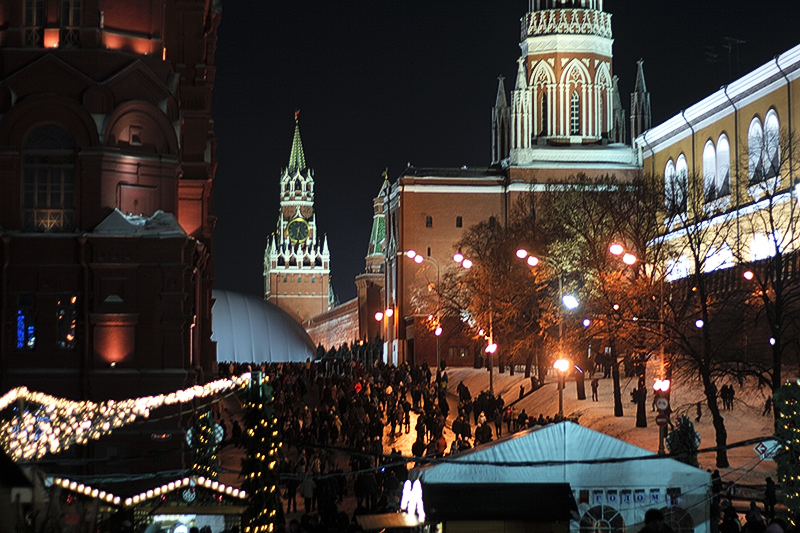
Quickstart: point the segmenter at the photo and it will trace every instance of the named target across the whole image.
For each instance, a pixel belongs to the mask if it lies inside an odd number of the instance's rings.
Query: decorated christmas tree
[[[218,462],[216,451],[221,439],[221,428],[214,421],[211,412],[207,412],[198,416],[197,421],[188,433],[187,438],[192,450],[192,463],[191,474],[214,480],[218,479],[218,474],[217,470]]]
[[[667,436],[666,441],[667,448],[672,456],[676,459],[689,465],[697,467],[698,463],[697,455],[700,442],[700,435],[696,432],[690,419],[685,416],[681,416],[679,420],[678,427]]]
[[[274,532],[283,521],[283,510],[277,485],[279,480],[276,472],[276,468],[280,443],[272,396],[272,388],[268,383],[268,379],[259,372],[253,372],[252,379],[243,408],[244,426],[242,440],[246,454],[242,462],[242,475],[244,479],[241,487],[248,493],[248,505],[242,516],[242,525],[244,533]]]
[[[783,488],[784,496],[784,502],[787,506],[789,519],[793,524],[797,524],[796,514],[800,505],[800,381],[788,381],[774,393],[774,407],[778,415],[775,435],[781,446],[776,457],[778,478]]]

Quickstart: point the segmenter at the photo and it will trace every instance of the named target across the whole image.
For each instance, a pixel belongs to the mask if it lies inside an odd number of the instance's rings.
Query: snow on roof
[[[615,438],[571,422],[563,422],[522,431],[466,453],[451,457],[447,461],[422,468],[417,471],[417,476],[424,484],[447,483],[529,483],[533,481],[541,483],[570,483],[573,489],[593,487],[638,488],[654,486],[684,487],[684,492],[689,489],[696,491],[707,487],[710,482],[710,473],[667,457],[654,457],[652,452]],[[618,461],[601,462],[610,458]],[[593,460],[602,461],[595,463],[584,463]],[[518,463],[536,463],[522,466]]]
[[[156,211],[152,216],[125,214],[115,208],[113,212],[94,228],[92,233],[102,235],[116,235],[169,236],[176,236],[185,237],[186,234],[172,213],[166,213],[160,210]]]

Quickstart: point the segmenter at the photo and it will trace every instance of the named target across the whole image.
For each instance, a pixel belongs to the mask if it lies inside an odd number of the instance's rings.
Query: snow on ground
[[[654,452],[658,451],[658,427],[655,422],[656,412],[651,411],[653,378],[649,364],[646,382],[649,386],[647,402],[647,428],[635,428],[636,405],[632,403],[630,393],[638,384],[635,378],[620,377],[624,417],[614,417],[612,379],[599,379],[598,402],[591,401],[590,376],[585,379],[586,400],[577,400],[575,379],[567,378],[563,398],[565,416],[578,419],[580,424]],[[726,441],[730,444],[773,434],[773,415],[762,416],[766,395],[746,380],[743,387],[733,383],[736,394],[733,410],[722,411],[728,435]],[[673,423],[681,413],[690,417],[701,437],[700,449],[715,447],[715,433],[704,400],[700,422],[694,422],[697,415],[697,402],[703,400],[698,383],[685,383],[677,382],[672,384],[670,397]],[[751,445],[728,450],[729,468],[720,470],[723,481],[757,485],[763,485],[765,476],[776,477],[776,464],[772,461],[761,461]],[[556,375],[549,375],[544,386],[521,400],[514,407],[517,414],[524,408],[529,416],[554,416],[558,411],[558,397]],[[489,372],[485,369],[461,368],[448,368],[448,390],[451,395],[451,407],[457,406],[456,388],[462,379],[474,398],[480,391],[489,389]],[[520,371],[511,377],[507,369],[503,375],[494,370],[493,381],[495,394],[501,394],[507,405],[519,398],[519,386],[524,384],[526,392],[531,388],[530,380]],[[701,468],[714,470],[716,457],[714,452],[699,454]],[[455,417],[455,408],[451,410],[450,422]],[[452,432],[448,432],[448,441],[452,440]],[[603,373],[595,373],[595,377],[601,378]]]

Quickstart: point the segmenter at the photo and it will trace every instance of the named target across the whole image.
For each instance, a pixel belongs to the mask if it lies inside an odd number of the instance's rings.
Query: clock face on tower
[[[297,243],[304,241],[309,237],[309,225],[303,218],[295,218],[288,223],[287,228],[287,234],[291,241]]]

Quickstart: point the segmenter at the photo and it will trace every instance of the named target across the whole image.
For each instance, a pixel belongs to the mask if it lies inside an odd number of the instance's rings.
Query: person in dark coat
[[[765,480],[766,484],[764,498],[764,513],[769,520],[773,519],[775,515],[775,506],[777,502],[776,486],[771,477],[766,477]]]

